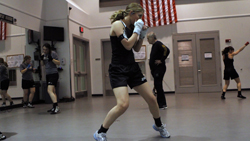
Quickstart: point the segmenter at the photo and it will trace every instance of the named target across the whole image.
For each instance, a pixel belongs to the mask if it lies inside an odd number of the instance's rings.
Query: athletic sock
[[[223,91],[222,96],[225,96],[225,92],[224,93]]]
[[[238,96],[242,95],[240,90],[239,92],[238,90]]]
[[[157,127],[161,127],[162,123],[160,117],[158,118],[154,118],[155,122],[155,124]]]
[[[56,102],[57,103],[53,103],[53,108],[57,108],[55,107],[58,106],[58,103]]]
[[[105,133],[109,130],[105,128],[104,128],[102,124],[99,130],[98,129],[98,134],[101,133]]]

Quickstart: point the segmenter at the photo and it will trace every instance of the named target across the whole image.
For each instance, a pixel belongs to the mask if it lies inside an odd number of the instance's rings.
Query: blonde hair
[[[136,13],[139,12],[144,12],[144,10],[140,4],[136,3],[130,3],[126,8],[125,10],[121,10],[117,11],[111,16],[110,21],[111,19],[111,24],[116,21],[121,19],[125,19],[123,18],[126,17],[129,13],[130,12],[132,11]]]
[[[24,57],[23,63],[28,60],[31,59],[31,56],[27,55]]]

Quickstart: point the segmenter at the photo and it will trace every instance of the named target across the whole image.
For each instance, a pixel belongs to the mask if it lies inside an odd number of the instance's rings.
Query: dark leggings
[[[166,71],[166,66],[164,65],[160,66],[160,64],[158,67],[151,71],[151,73],[154,79],[154,86],[157,92],[157,98],[158,106],[160,107],[167,106],[165,97],[163,87],[163,83],[162,85],[164,75]]]

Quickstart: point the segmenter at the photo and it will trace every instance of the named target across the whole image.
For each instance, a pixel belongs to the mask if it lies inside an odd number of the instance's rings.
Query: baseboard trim
[[[15,98],[11,98],[14,100],[23,99],[23,97],[13,97]],[[3,99],[1,98],[0,98],[1,101]],[[6,100],[7,100],[7,99],[6,98]]]

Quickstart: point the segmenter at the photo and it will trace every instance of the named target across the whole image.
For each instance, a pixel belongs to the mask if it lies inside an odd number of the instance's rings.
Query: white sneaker
[[[93,136],[96,141],[107,141],[106,133],[99,133],[98,135],[98,129],[94,134]]]
[[[51,113],[52,114],[56,114],[60,111],[59,106],[56,106],[56,109],[55,107]]]
[[[30,108],[36,108],[30,103],[28,103],[27,107]]]
[[[6,103],[4,103],[6,102],[2,103],[2,107],[6,107]]]
[[[0,131],[0,140],[2,140],[6,139],[6,135],[5,137]]]
[[[163,123],[161,127],[157,127],[154,123],[153,128],[154,130],[159,131],[161,136],[164,138],[170,138],[170,133],[167,131],[165,123],[164,125]]]

